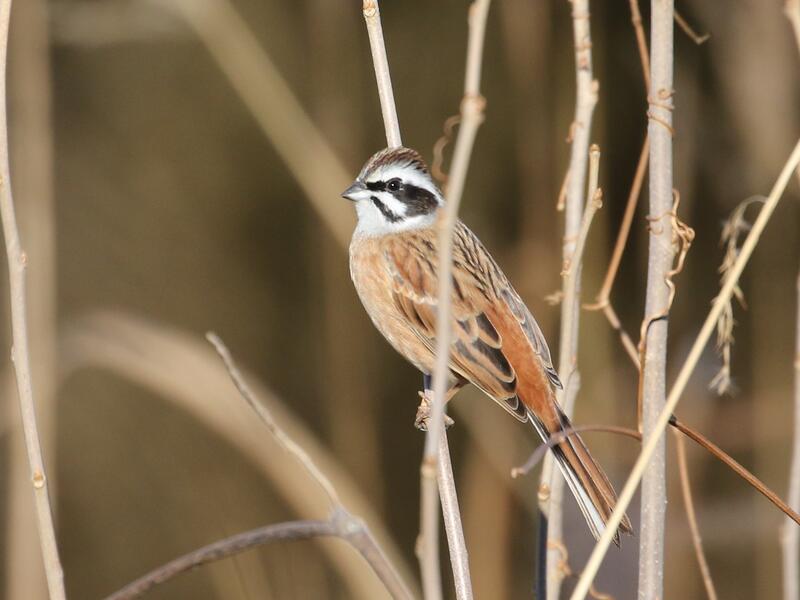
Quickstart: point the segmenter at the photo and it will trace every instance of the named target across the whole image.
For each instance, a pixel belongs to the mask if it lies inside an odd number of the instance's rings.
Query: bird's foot
[[[427,431],[427,423],[431,413],[432,397],[432,391],[419,391],[420,403],[418,407],[414,423],[416,428],[422,431]],[[444,416],[444,425],[446,429],[454,424],[454,420],[445,413]]]

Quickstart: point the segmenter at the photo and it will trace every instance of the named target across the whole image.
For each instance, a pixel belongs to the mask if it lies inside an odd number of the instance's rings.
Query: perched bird
[[[423,373],[425,390],[429,389],[435,361],[438,273],[438,220],[443,212],[444,197],[432,179],[422,157],[412,148],[386,148],[370,158],[352,185],[341,196],[354,202],[358,221],[350,246],[350,269],[355,288],[371,320],[391,345]],[[452,297],[453,339],[449,361],[450,387],[448,397],[470,382],[522,422],[530,421],[545,443],[553,435],[571,429],[570,422],[557,403],[555,391],[562,386],[543,335],[537,323],[493,258],[472,231],[458,220],[453,235],[453,276]],[[552,447],[557,462],[595,538],[600,536],[617,500],[612,485],[579,436],[573,433]],[[631,532],[630,521],[625,516],[618,530]]]

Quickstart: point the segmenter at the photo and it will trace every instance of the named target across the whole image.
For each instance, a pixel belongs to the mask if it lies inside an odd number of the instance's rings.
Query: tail
[[[599,539],[603,532],[616,503],[616,494],[605,473],[593,458],[580,436],[575,432],[552,445],[554,457],[595,539]],[[551,435],[571,431],[572,427],[569,420],[559,407],[553,403],[558,416],[558,427],[552,427],[552,431],[533,413],[529,412],[532,423],[544,442],[549,444]],[[619,531],[632,534],[632,525],[625,514],[614,537],[614,543],[619,547]]]

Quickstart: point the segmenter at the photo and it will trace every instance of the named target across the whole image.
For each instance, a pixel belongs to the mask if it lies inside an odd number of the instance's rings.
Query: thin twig
[[[673,27],[674,19],[673,0],[651,0],[651,75],[648,96],[648,133],[650,140],[649,210],[651,215],[648,258],[647,284],[644,320],[646,324],[641,341],[645,346],[641,356],[642,367],[640,385],[642,402],[641,427],[644,440],[654,435],[656,419],[665,402],[668,323],[666,318],[671,302],[670,287],[666,284],[672,269],[674,251],[672,239],[673,231],[668,216],[673,203],[673,159],[672,140],[673,82]],[[652,459],[642,481],[639,544],[639,598],[653,600],[663,597],[664,531],[666,508],[665,439],[660,435]]]
[[[641,434],[637,431],[632,429],[619,426],[608,425],[604,426],[594,425],[585,425],[562,430],[553,435],[551,435],[547,442],[542,442],[534,451],[528,459],[522,466],[511,469],[511,477],[514,478],[525,475],[531,471],[545,455],[548,449],[555,447],[565,440],[570,436],[585,432],[598,432],[616,434],[626,436],[641,441]]]
[[[300,463],[325,492],[331,505],[332,512],[329,523],[334,526],[335,534],[348,542],[359,551],[394,598],[412,598],[410,591],[377,543],[366,525],[362,520],[350,514],[342,504],[332,484],[303,449],[296,443],[278,426],[265,406],[255,398],[232,358],[228,349],[216,334],[209,332],[206,337],[222,359],[233,382],[242,397],[254,410],[282,447]]]
[[[568,173],[565,177],[566,189],[564,204],[565,212],[565,224],[562,253],[564,263],[574,265],[576,281],[573,296],[567,297],[565,292],[561,307],[561,322],[559,350],[559,373],[563,376],[577,371],[577,356],[580,310],[580,260],[573,257],[583,211],[593,111],[597,101],[599,85],[593,75],[589,0],[572,0],[572,12],[576,86],[576,95],[574,120],[570,129],[571,147]],[[545,459],[540,480],[540,509],[548,520],[547,535],[547,600],[557,600],[560,594],[561,578],[556,568],[558,556],[553,548],[562,541],[562,511],[564,482],[563,478],[554,476],[554,460],[549,454]],[[561,394],[559,399],[567,416],[572,415],[575,394],[569,395]]]
[[[13,190],[18,224],[28,260],[36,267],[26,272],[30,359],[33,379],[36,383],[37,422],[42,450],[45,456],[51,455],[56,447],[57,420],[61,414],[56,405],[57,358],[56,354],[57,318],[56,212],[54,203],[53,120],[50,3],[46,0],[27,0],[13,5],[14,30],[22,35],[11,35],[9,53],[8,105],[12,107],[9,128],[10,154],[14,163]],[[29,466],[21,422],[11,418],[14,435],[7,443],[5,534],[5,598],[38,598],[47,597],[47,581],[40,555],[41,551],[38,537],[32,534],[36,527],[36,505],[31,500]],[[48,475],[48,487],[53,498],[58,497],[57,472],[51,465]],[[6,401],[6,409],[13,408],[13,402]]]
[[[470,5],[468,15],[469,31],[464,90],[461,106],[460,125],[454,148],[446,192],[447,202],[439,222],[438,243],[439,253],[437,303],[436,358],[433,375],[433,399],[421,470],[422,504],[422,525],[430,524],[433,520],[425,515],[436,511],[436,502],[431,491],[436,466],[443,469],[450,460],[437,456],[440,447],[447,447],[438,439],[445,436],[444,427],[445,397],[448,385],[451,336],[452,254],[452,239],[477,130],[482,122],[485,100],[480,93],[480,81],[486,23],[490,0],[476,0]],[[457,598],[472,598],[472,593],[466,548],[460,548],[455,554],[452,550],[454,539],[448,535],[455,578]],[[431,545],[428,551],[432,553],[433,537],[437,532],[422,530],[421,534],[424,545]],[[442,507],[457,506],[455,490],[452,486],[449,491],[453,498],[442,500]],[[459,522],[446,514],[445,517],[463,538]],[[440,483],[452,477],[440,476]]]
[[[795,371],[793,417],[794,421],[793,432],[793,447],[790,466],[787,500],[790,507],[800,513],[800,272],[797,279],[796,298],[797,305],[796,344],[794,367]],[[783,600],[800,600],[800,530],[787,517],[782,526],[779,535],[782,553],[783,569]],[[800,52],[800,0],[786,0],[784,11],[792,26],[796,43]],[[796,173],[800,182],[800,169]]]
[[[696,557],[705,589],[709,600],[717,600],[717,594],[706,558],[703,550],[702,539],[697,521],[690,483],[687,457],[684,438],[678,431],[674,430],[676,445],[683,500]]]
[[[796,511],[800,512],[800,272],[797,281],[797,298],[796,349],[794,365],[795,372],[794,393],[794,406],[793,447],[790,468],[787,501],[790,507]],[[781,543],[783,566],[783,600],[800,600],[800,529],[787,517],[781,527],[779,538]],[[798,23],[800,26],[800,1],[795,2],[798,18]],[[800,41],[800,28],[797,35]]]
[[[771,502],[789,518],[793,520],[796,524],[800,526],[800,515],[790,507],[773,491],[748,470],[709,440],[704,436],[673,417],[669,422],[673,427],[718,458],[752,486]]]
[[[387,57],[382,29],[378,0],[363,0],[362,9],[367,29],[378,91],[388,147],[401,147],[402,143]]]
[[[675,21],[684,33],[697,45],[701,45],[711,38],[711,33],[698,34],[681,15],[676,9],[674,12],[674,17]]]
[[[651,435],[646,438],[641,452],[619,496],[615,508],[610,517],[605,531],[596,545],[572,595],[573,600],[584,598],[611,543],[614,533],[631,501],[633,495],[655,449],[659,438],[668,424],[702,352],[712,333],[716,322],[725,304],[731,296],[734,288],[756,246],[790,179],[800,163],[800,139],[794,147],[742,247],[739,257],[731,270],[731,274],[714,302],[692,347],[680,370],[666,401],[666,405],[656,421]]]
[[[97,311],[67,323],[59,337],[60,381],[68,380],[77,372],[85,369],[105,371],[145,387],[163,403],[187,414],[249,461],[299,519],[312,520],[330,512],[330,504],[326,495],[319,493],[319,483],[307,476],[303,468],[292,460],[287,460],[285,452],[273,436],[265,434],[263,425],[245,402],[225,402],[231,395],[230,375],[212,346],[192,333],[174,328],[169,324],[119,312]],[[350,512],[363,519],[400,572],[401,579],[413,586],[412,595],[419,598],[413,571],[359,486],[326,445],[317,438],[292,411],[288,403],[275,394],[250,373],[242,372],[259,403],[264,405],[282,430],[303,449],[331,482]],[[376,598],[385,594],[385,587],[377,577],[366,577],[362,559],[341,544],[321,543],[321,550],[344,584],[347,597]]]
[[[640,11],[638,4],[638,0],[629,0],[631,15],[631,19],[634,29],[637,41],[638,52],[640,59],[646,90],[650,90],[650,73],[649,54]]]
[[[223,361],[228,372],[234,384],[242,397],[266,426],[279,444],[303,466],[312,479],[316,481],[325,493],[332,508],[338,506],[341,502],[333,486],[327,477],[319,470],[314,462],[302,448],[297,444],[277,425],[268,409],[256,399],[247,384],[244,380],[229,351],[220,338],[214,332],[208,332],[205,337],[213,346]]]
[[[154,587],[166,582],[180,574],[204,565],[224,559],[254,548],[274,542],[300,540],[338,535],[333,521],[320,521],[306,520],[289,522],[266,526],[241,533],[215,542],[174,559],[141,577],[105,598],[105,600],[131,600],[144,594]]]
[[[8,149],[6,102],[6,77],[8,34],[11,6],[11,0],[3,0],[0,4],[0,214],[2,218],[8,263],[13,345],[11,353],[17,384],[19,402],[34,498],[39,537],[49,592],[51,600],[63,600],[65,596],[62,567],[59,558],[36,418],[33,394],[29,354],[26,309],[25,274],[27,259],[20,242],[11,188]]]

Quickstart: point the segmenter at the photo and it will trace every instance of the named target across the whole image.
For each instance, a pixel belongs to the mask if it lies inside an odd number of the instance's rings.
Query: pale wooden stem
[[[25,274],[27,259],[20,242],[11,188],[8,149],[6,102],[6,75],[8,32],[12,0],[3,0],[0,4],[0,214],[2,218],[8,263],[13,345],[11,353],[16,378],[24,436],[30,472],[40,542],[50,600],[63,600],[65,596],[62,567],[59,558],[45,472],[35,414],[28,344],[28,332],[26,312]]]
[[[798,305],[796,329],[796,350],[794,366],[795,372],[794,395],[794,408],[793,447],[791,459],[787,500],[788,506],[800,513],[800,274],[798,274],[797,285],[797,301]],[[794,521],[787,516],[782,524],[780,532],[780,541],[782,553],[783,569],[783,600],[800,600],[800,529]],[[800,2],[798,2],[798,11],[800,14]]]
[[[423,488],[433,486],[433,476],[437,463],[437,455],[440,445],[439,438],[444,436],[445,397],[449,383],[449,352],[451,340],[452,248],[452,236],[458,217],[458,212],[477,130],[483,120],[484,99],[479,92],[483,43],[490,0],[475,0],[469,9],[469,31],[464,94],[461,104],[460,126],[454,149],[447,189],[447,201],[443,215],[439,222],[438,244],[439,252],[438,278],[436,362],[433,375],[433,401],[426,440],[421,473]],[[457,566],[461,579],[468,584],[456,589],[459,599],[472,597],[466,548],[460,548],[456,557],[451,553],[451,560],[457,558],[462,562]],[[428,493],[423,499],[421,520],[423,525],[433,520],[425,514],[436,510],[435,501],[431,501],[432,494]],[[423,543],[433,543],[432,536],[423,531],[422,536]],[[463,534],[458,520],[458,532],[463,541]],[[443,500],[443,507],[454,502]],[[455,491],[453,487],[452,496],[455,500]]]
[[[749,233],[729,274],[683,364],[667,398],[665,406],[659,415],[651,434],[645,438],[642,449],[626,482],[619,495],[617,503],[608,521],[606,529],[597,543],[571,597],[574,600],[585,598],[591,584],[608,549],[646,468],[691,376],[725,306],[732,296],[735,287],[786,187],[793,173],[800,163],[800,141],[798,141],[783,168]]]
[[[438,542],[438,503],[441,495],[456,584],[458,600],[466,600],[472,597],[467,553],[459,516],[450,512],[458,506],[449,455],[445,461],[439,454],[441,447],[446,447],[444,427],[445,398],[449,375],[450,320],[452,283],[452,235],[476,133],[482,119],[484,103],[479,91],[482,51],[489,0],[475,0],[469,11],[470,35],[468,45],[464,98],[461,105],[461,125],[455,147],[447,195],[447,203],[439,229],[439,276],[436,361],[434,372],[433,397],[421,467],[420,545],[418,550],[423,578],[423,589],[426,599],[438,599],[442,597]],[[377,0],[365,0],[363,6],[372,52],[388,145],[398,147],[401,143],[380,21],[380,14]],[[437,475],[439,480],[439,494],[436,488]],[[439,475],[439,471],[445,469],[449,472]]]
[[[583,210],[592,120],[597,98],[598,84],[593,75],[589,0],[572,0],[572,8],[576,85],[576,99],[574,119],[571,128],[572,144],[565,191],[565,223],[562,254],[564,263],[573,265],[575,280],[574,292],[568,294],[565,286],[561,307],[561,322],[559,352],[559,372],[563,378],[577,380],[577,357],[580,305],[580,283],[581,267],[580,260],[574,260],[575,242],[579,233]],[[560,594],[561,574],[558,568],[560,558],[558,547],[563,543],[562,516],[563,478],[554,476],[554,463],[552,454],[548,454],[543,465],[540,483],[540,510],[547,520],[547,600],[557,600]],[[571,416],[576,393],[559,395],[566,415]]]
[[[401,147],[402,143],[387,57],[382,29],[378,0],[363,0],[362,9],[367,29],[383,119],[385,128],[387,143],[388,147]]]
[[[798,274],[797,285],[797,299],[798,307],[796,329],[796,350],[794,366],[795,372],[793,446],[790,467],[787,502],[794,511],[800,512],[800,274]],[[779,535],[782,553],[783,571],[783,600],[800,600],[800,528],[787,516],[781,528]],[[792,26],[796,42],[800,51],[800,0],[786,0],[785,13]],[[797,174],[800,181],[800,170]]]
[[[651,84],[648,93],[649,110],[650,166],[649,189],[650,232],[645,318],[641,393],[642,397],[642,431],[644,439],[659,434],[654,454],[642,482],[642,499],[639,541],[639,579],[638,596],[640,600],[655,600],[663,597],[664,531],[666,508],[665,437],[656,431],[657,418],[665,403],[668,330],[667,314],[670,302],[670,290],[667,283],[674,256],[670,210],[673,203],[673,152],[672,148],[674,0],[651,0]]]
[[[50,47],[50,4],[45,0],[26,0],[13,6],[14,29],[22,35],[10,35],[8,97],[13,117],[9,124],[10,157],[14,165],[14,194],[19,231],[24,240],[27,258],[36,267],[27,272],[27,308],[32,376],[36,384],[37,421],[42,450],[45,457],[54,455],[57,412],[55,403],[57,306],[53,150],[52,97]],[[31,502],[29,466],[21,424],[12,419],[13,435],[8,442],[8,458],[5,539],[5,597],[35,600],[47,597],[47,581],[40,555],[41,551],[38,537],[30,534],[37,527],[35,503]],[[52,460],[45,463],[49,467],[48,486],[52,497],[57,497],[56,474]],[[13,398],[13,392],[8,387],[8,398]]]

